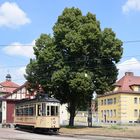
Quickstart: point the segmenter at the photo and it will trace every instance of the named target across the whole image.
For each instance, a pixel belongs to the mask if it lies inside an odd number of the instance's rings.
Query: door
[[[6,119],[6,123],[13,123],[14,121],[14,109],[15,105],[14,102],[10,101],[7,101],[7,106]]]
[[[2,102],[0,100],[0,123],[2,123]]]

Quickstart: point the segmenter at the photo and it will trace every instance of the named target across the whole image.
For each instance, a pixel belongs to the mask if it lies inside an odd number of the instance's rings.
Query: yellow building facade
[[[123,77],[117,82],[116,82],[114,90],[102,96],[98,97],[98,116],[99,122],[108,123],[116,123],[120,124],[125,123],[140,123],[140,77],[138,76],[134,76],[132,72],[126,72],[124,77]]]

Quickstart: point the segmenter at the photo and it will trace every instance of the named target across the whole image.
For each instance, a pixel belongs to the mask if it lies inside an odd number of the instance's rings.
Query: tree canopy
[[[74,121],[75,111],[83,104],[87,104],[91,100],[93,91],[95,91],[99,94],[103,94],[107,91],[112,90],[112,85],[116,80],[118,72],[116,65],[120,60],[123,52],[122,45],[122,41],[117,38],[115,33],[113,32],[111,28],[106,28],[102,30],[100,26],[100,22],[97,20],[95,15],[89,12],[85,15],[83,15],[80,9],[72,7],[74,8],[65,8],[61,15],[58,18],[53,28],[53,35],[41,34],[39,38],[36,41],[34,48],[35,59],[31,59],[29,64],[27,65],[25,78],[32,84],[33,88],[34,87],[40,84],[43,88],[50,96],[52,95],[61,101],[61,103],[68,103],[68,110],[70,113],[70,120],[69,125],[73,125]]]

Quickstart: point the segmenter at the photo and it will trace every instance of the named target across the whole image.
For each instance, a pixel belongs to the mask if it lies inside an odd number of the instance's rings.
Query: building
[[[14,93],[12,92],[19,87],[19,85],[13,82],[12,83],[11,76],[12,75],[8,74],[6,76],[6,80],[5,81],[0,83],[0,97],[4,96],[10,93]]]
[[[36,91],[29,92],[28,87],[28,82],[25,82],[24,84],[18,87],[10,93],[6,94],[2,97],[0,99],[0,123],[7,124],[12,124],[14,120],[14,112],[15,102],[18,100],[26,98],[34,98],[36,94]],[[68,105],[64,104],[60,106],[60,124],[65,125],[68,119],[67,106]]]
[[[24,84],[18,87],[11,93],[4,96],[6,99],[14,99],[18,100],[26,98],[30,98],[31,99],[32,97],[33,99],[36,93],[35,91],[31,92],[33,93],[29,92],[28,87],[28,82],[25,82]]]
[[[8,123],[13,122],[13,117],[14,107],[15,99],[8,99],[7,97],[12,94],[13,94],[13,91],[19,87],[19,85],[13,82],[12,83],[11,76],[12,75],[8,74],[6,75],[6,79],[5,81],[0,83],[0,123],[6,123],[6,122]]]
[[[11,89],[12,92],[7,94],[6,94],[0,98],[1,104],[0,109],[1,107],[0,123],[12,124],[14,120],[14,112],[15,102],[18,100],[26,98],[33,98],[36,93],[35,92],[31,93],[29,93],[29,91],[27,89],[28,84],[26,81],[23,85],[19,86],[16,88],[12,91],[12,88]]]
[[[113,91],[107,93],[99,97],[98,98],[98,116],[99,122],[110,123],[116,123],[120,124],[125,123],[140,123],[140,76],[133,76],[135,75],[131,72],[126,72],[124,76],[118,81],[114,84],[115,87]]]

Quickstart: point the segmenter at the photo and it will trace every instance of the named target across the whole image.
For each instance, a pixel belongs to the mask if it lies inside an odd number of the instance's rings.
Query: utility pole
[[[90,100],[89,99],[88,112],[88,127],[92,127],[92,112],[93,114],[92,107],[93,101],[96,97],[97,95],[95,91],[94,91]]]
[[[88,114],[88,127],[92,127],[92,117],[91,104],[91,100],[89,101]]]

